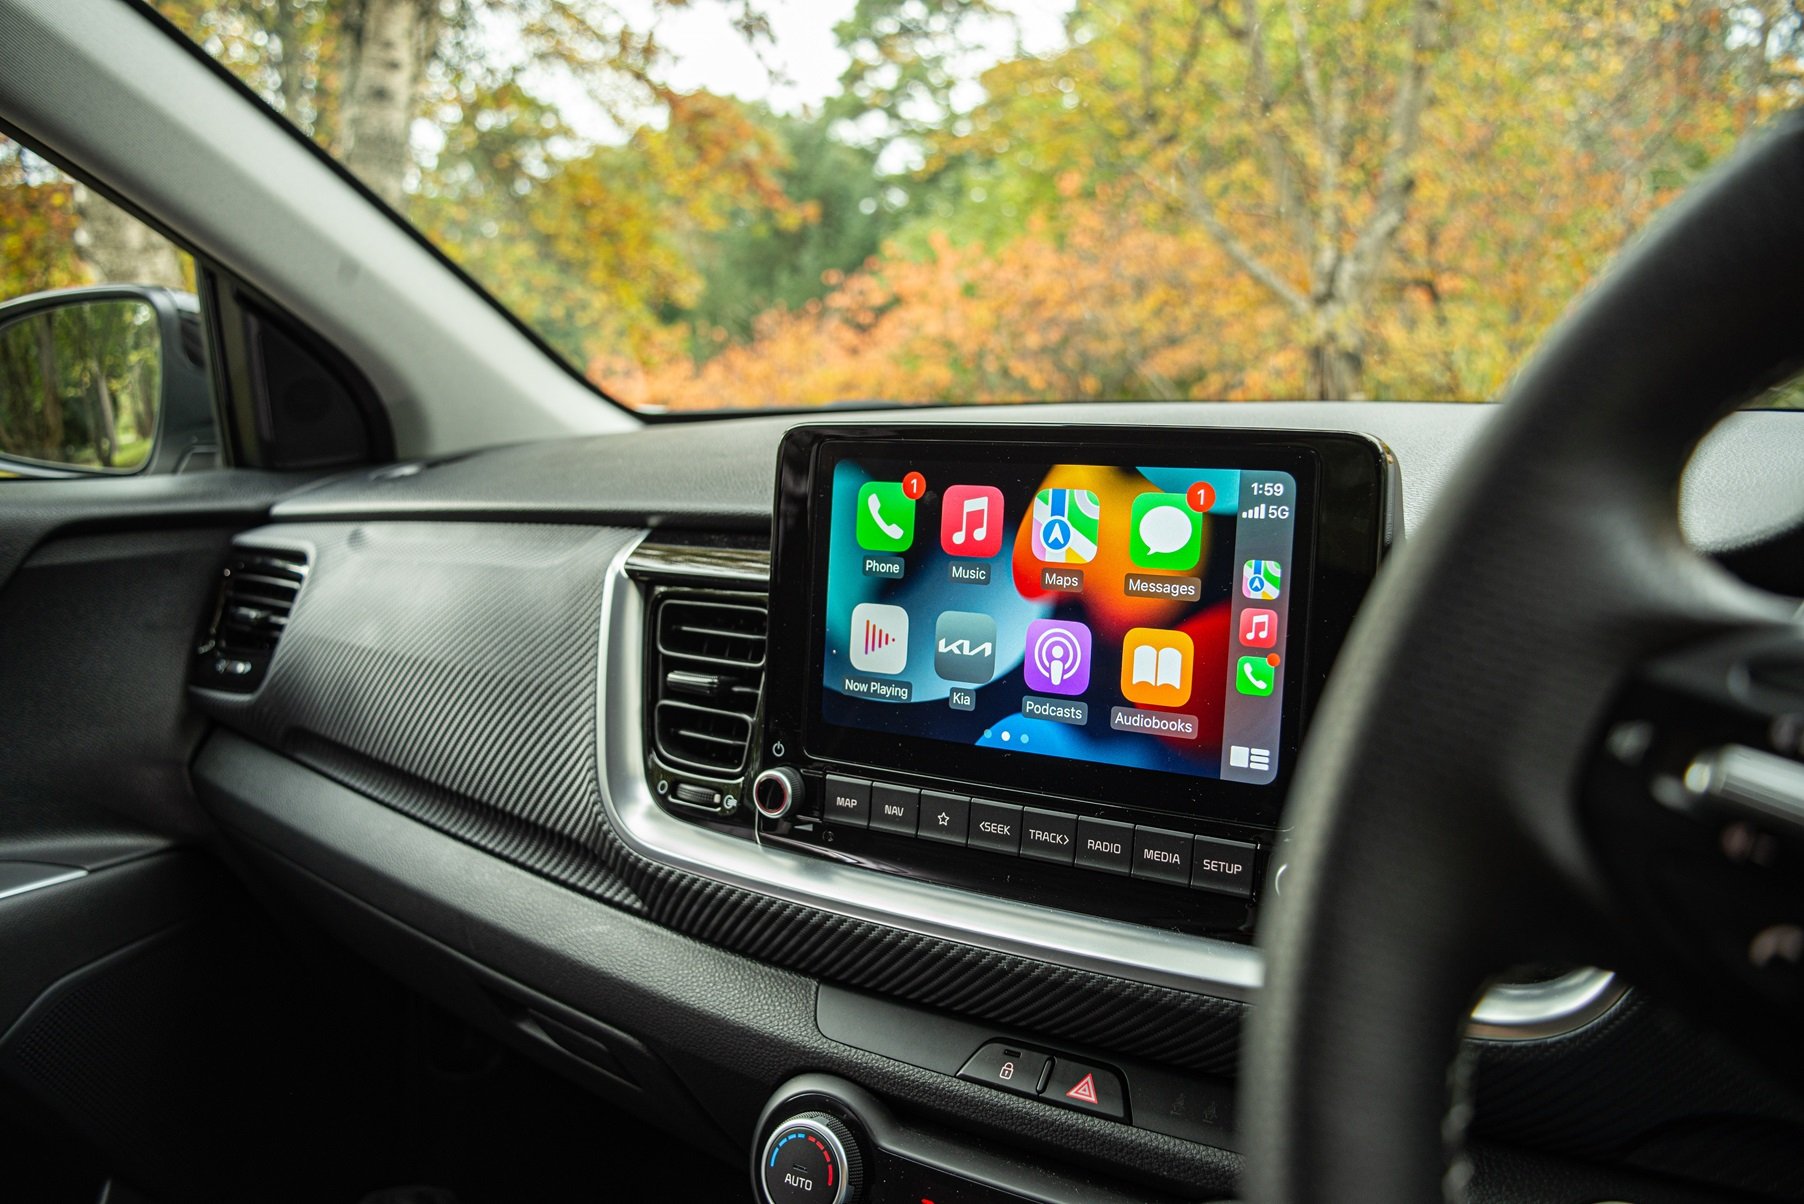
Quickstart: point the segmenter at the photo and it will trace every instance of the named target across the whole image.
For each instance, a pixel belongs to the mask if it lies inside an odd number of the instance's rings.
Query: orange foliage
[[[644,368],[610,359],[592,361],[589,372],[630,404],[677,410],[807,405],[852,399],[959,402],[1082,397],[1253,398],[1294,393],[1301,380],[1301,356],[1287,340],[1283,317],[1256,303],[1255,286],[1231,270],[1213,242],[1197,231],[1167,232],[1124,220],[1106,204],[1067,211],[1058,234],[1039,222],[999,249],[957,245],[941,232],[931,236],[929,256],[915,260],[887,257],[845,277],[825,297],[795,310],[775,309],[759,319],[752,342],[728,348],[699,365],[688,359]]]

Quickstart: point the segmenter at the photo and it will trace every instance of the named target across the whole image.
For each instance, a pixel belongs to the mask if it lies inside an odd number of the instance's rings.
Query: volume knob
[[[772,1132],[762,1151],[757,1175],[766,1204],[856,1204],[862,1184],[863,1157],[849,1128],[836,1118],[821,1112],[807,1112],[791,1118]]]
[[[782,819],[803,799],[804,785],[799,773],[792,769],[779,767],[763,771],[755,778],[751,792],[754,805],[761,814],[770,819]]]

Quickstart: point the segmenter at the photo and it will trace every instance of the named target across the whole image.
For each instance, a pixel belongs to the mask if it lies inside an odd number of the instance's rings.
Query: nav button
[[[914,789],[879,783],[872,787],[870,828],[875,831],[882,831],[911,836],[915,834],[920,791]]]
[[[925,839],[962,846],[966,844],[970,801],[967,797],[932,791],[922,791],[918,835]]]

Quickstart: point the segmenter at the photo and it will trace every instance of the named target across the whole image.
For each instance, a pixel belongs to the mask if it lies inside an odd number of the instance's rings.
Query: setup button
[[[968,846],[1013,855],[1021,848],[1022,809],[1014,805],[974,798],[971,803],[968,838]]]
[[[1132,870],[1132,877],[1188,886],[1190,882],[1194,840],[1190,834],[1154,828],[1136,826],[1135,830]]]
[[[1197,836],[1195,842],[1191,886],[1241,897],[1250,897],[1253,892],[1254,881],[1255,845],[1209,837]]]

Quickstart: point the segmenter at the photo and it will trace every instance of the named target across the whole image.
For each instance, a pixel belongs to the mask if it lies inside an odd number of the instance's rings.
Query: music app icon
[[[1276,646],[1278,630],[1278,619],[1275,611],[1261,608],[1249,608],[1241,611],[1239,623],[1239,641],[1245,647],[1268,648]]]
[[[989,486],[953,485],[946,488],[942,501],[941,540],[943,550],[949,555],[961,557],[988,558],[998,555],[1001,549],[1004,523],[1002,494],[1000,490]]]

